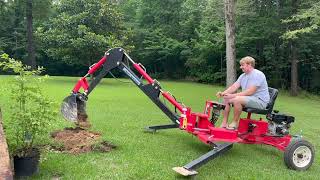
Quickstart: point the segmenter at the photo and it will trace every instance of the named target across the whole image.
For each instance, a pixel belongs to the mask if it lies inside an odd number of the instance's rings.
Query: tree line
[[[245,56],[249,55],[255,58],[257,62],[257,68],[263,71],[266,75],[269,85],[278,88],[290,89],[293,96],[297,95],[300,89],[306,90],[311,92],[320,93],[320,38],[319,34],[320,16],[320,3],[316,0],[244,0],[240,1],[232,0],[135,0],[0,0],[0,53],[6,53],[15,58],[20,59],[30,66],[42,65],[47,69],[47,73],[53,75],[71,75],[76,76],[85,74],[88,67],[100,59],[104,51],[112,47],[122,47],[128,51],[133,59],[144,64],[150,74],[156,78],[185,79],[205,83],[226,84],[227,73],[228,69],[226,57],[229,57],[226,45],[231,34],[226,36],[226,31],[234,35],[234,43],[229,46],[234,48],[233,54],[235,58],[231,70],[240,74],[238,60]],[[229,32],[228,20],[230,14],[234,16],[229,22],[233,22],[234,26]],[[230,10],[228,3],[234,3]]]

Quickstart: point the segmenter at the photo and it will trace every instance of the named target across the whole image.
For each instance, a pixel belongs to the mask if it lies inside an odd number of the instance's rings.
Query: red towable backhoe
[[[201,141],[211,146],[212,150],[187,164],[181,167],[174,167],[173,170],[185,176],[188,176],[197,174],[196,169],[210,160],[231,149],[234,143],[257,144],[264,144],[273,146],[284,152],[284,161],[288,168],[296,170],[306,170],[314,163],[314,146],[300,136],[293,136],[289,134],[289,129],[295,118],[272,109],[278,93],[277,89],[269,88],[270,97],[271,99],[266,109],[262,110],[247,108],[244,109],[248,114],[246,118],[240,119],[238,130],[230,130],[216,127],[216,121],[218,120],[220,112],[226,106],[217,102],[208,100],[205,105],[204,111],[200,113],[194,112],[190,108],[176,101],[173,95],[162,89],[159,82],[148,75],[143,65],[139,63],[134,62],[122,48],[114,48],[107,51],[103,57],[95,64],[90,67],[88,73],[77,82],[72,91],[71,95],[65,98],[61,107],[61,111],[64,118],[70,121],[77,122],[79,114],[86,114],[85,107],[89,95],[96,86],[111,70],[116,68],[125,73],[169,118],[172,122],[171,124],[147,127],[146,130],[153,132],[161,129],[178,128],[194,135]],[[172,112],[160,99],[160,95],[170,102],[181,113]],[[261,119],[255,120],[251,119],[251,113],[266,115],[267,121]],[[89,83],[87,77],[94,74],[100,68],[99,74]],[[143,77],[147,83],[145,83],[139,76]],[[124,64],[127,60],[130,64]],[[130,69],[131,65],[134,69],[134,71]],[[83,92],[79,92],[82,87]],[[133,72],[136,71],[139,75]]]

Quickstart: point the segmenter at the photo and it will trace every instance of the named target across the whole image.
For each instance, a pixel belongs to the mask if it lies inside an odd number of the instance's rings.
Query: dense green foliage
[[[208,152],[210,148],[195,137],[178,129],[161,130],[154,134],[144,133],[144,127],[153,125],[170,124],[170,120],[135,85],[131,83],[122,83],[114,79],[104,79],[90,95],[87,105],[87,111],[93,128],[89,130],[102,133],[102,139],[117,145],[117,148],[108,153],[90,153],[75,155],[46,150],[42,154],[39,173],[31,179],[98,179],[158,179],[165,180],[178,179],[185,180],[190,178],[185,178],[175,173],[172,168],[178,166],[182,166]],[[320,107],[319,98],[305,93],[297,97],[289,97],[285,90],[280,92],[274,107],[282,113],[288,113],[296,117],[296,121],[292,125],[290,133],[295,134],[300,134],[314,145],[316,150],[315,162],[308,171],[300,172],[287,169],[283,161],[283,153],[272,146],[261,145],[235,144],[229,152],[211,161],[197,170],[199,173],[196,178],[201,180],[222,179],[260,179],[264,180],[277,179],[299,179],[314,180],[319,179],[320,171],[320,143],[319,139],[320,127]],[[191,107],[194,112],[202,112],[205,106],[205,100],[210,99],[214,100],[213,94],[225,87],[183,82],[160,81],[164,89],[173,93],[178,100]],[[59,102],[63,100],[78,79],[69,77],[51,77],[43,86],[45,94]],[[4,125],[10,124],[9,105],[5,103],[10,101],[7,92],[3,92],[0,101],[3,114]],[[73,124],[60,118],[57,122],[52,122],[50,126],[51,132],[72,126]],[[48,134],[37,140],[45,144],[53,142]],[[11,76],[0,76],[0,81],[6,83],[14,77]],[[55,109],[59,109],[58,103]],[[10,134],[6,134],[8,139]]]
[[[159,78],[192,79],[199,82],[224,84],[226,76],[225,47],[224,2],[220,0],[123,0],[119,1],[101,0],[78,1],[74,0],[48,0],[44,1],[34,0],[33,14],[37,57],[37,63],[45,66],[49,74],[62,75],[84,75],[87,67],[97,61],[109,47],[121,46],[130,51],[133,58],[143,63],[154,77]],[[292,76],[298,78],[293,80],[302,89],[319,93],[320,87],[319,71],[320,63],[319,55],[320,41],[319,33],[320,19],[320,6],[317,0],[245,0],[236,2],[236,49],[237,59],[247,55],[253,56],[257,61],[257,68],[265,72],[270,86],[286,88],[290,88]],[[27,60],[26,43],[25,0],[1,0],[0,26],[0,51],[5,52],[16,58]]]
[[[126,37],[124,33],[121,21],[122,21],[121,16],[116,10],[116,6],[104,1],[88,0],[79,1],[79,0],[67,0],[59,2],[62,3],[56,6],[56,16],[53,16],[49,21],[44,24],[44,27],[38,27],[37,34],[43,43],[44,50],[46,54],[54,59],[63,61],[69,64],[73,64],[90,66],[101,56],[101,52],[104,52],[107,48],[120,46],[124,46],[123,41]]]

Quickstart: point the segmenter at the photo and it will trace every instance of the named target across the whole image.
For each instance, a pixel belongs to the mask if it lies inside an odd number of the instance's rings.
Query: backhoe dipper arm
[[[139,63],[134,62],[124,51],[122,48],[114,48],[107,51],[104,57],[91,67],[86,75],[79,80],[73,89],[73,95],[76,95],[78,100],[86,101],[88,96],[96,86],[100,82],[102,78],[106,76],[109,71],[116,68],[125,73],[132,81],[135,84],[161,109],[175,124],[179,124],[179,116],[171,111],[159,98],[160,92],[165,99],[166,99],[181,112],[183,112],[184,106],[177,102],[173,96],[168,92],[163,91],[158,81],[150,77],[146,72],[144,67]],[[128,59],[132,66],[147,82],[146,84],[131,70],[129,66],[124,63],[124,59]],[[95,73],[99,68],[103,68],[96,77],[89,84],[86,77]],[[79,90],[83,88],[84,92],[80,94]]]

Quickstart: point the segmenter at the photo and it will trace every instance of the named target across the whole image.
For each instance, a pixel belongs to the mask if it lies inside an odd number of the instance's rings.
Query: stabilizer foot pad
[[[148,128],[150,127],[145,127],[144,130],[144,132],[149,133],[155,133],[156,131],[156,129]]]
[[[198,172],[193,170],[189,170],[183,167],[176,167],[172,168],[174,171],[184,176],[192,176],[198,174]]]

